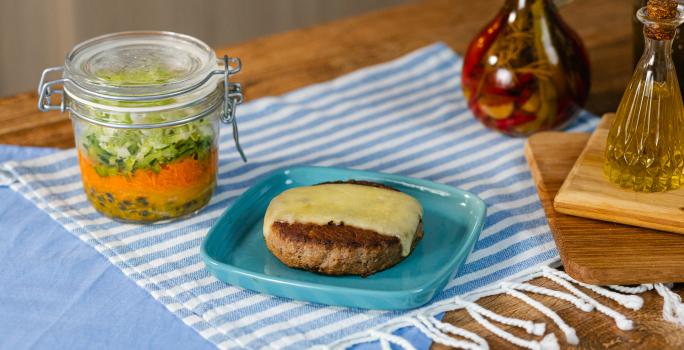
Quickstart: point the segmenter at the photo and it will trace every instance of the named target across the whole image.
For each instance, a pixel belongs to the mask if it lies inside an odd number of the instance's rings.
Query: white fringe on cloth
[[[597,311],[613,319],[620,330],[632,330],[633,322],[621,313],[589,296],[575,286],[580,286],[609,299],[627,309],[638,310],[643,306],[643,300],[638,294],[654,289],[663,297],[663,319],[684,327],[684,305],[680,297],[670,289],[673,285],[661,284],[644,284],[637,286],[627,286],[611,285],[605,288],[576,281],[565,273],[547,266],[532,268],[496,286],[478,290],[462,296],[453,297],[436,303],[425,309],[421,309],[404,317],[361,334],[343,339],[329,346],[320,346],[316,348],[335,350],[344,349],[357,344],[379,341],[382,350],[390,350],[392,345],[407,350],[415,350],[414,346],[404,338],[393,334],[397,329],[413,326],[436,343],[460,349],[477,350],[489,349],[488,343],[482,336],[437,319],[436,315],[448,311],[463,309],[478,323],[493,334],[512,344],[531,350],[556,350],[560,348],[557,337],[552,333],[546,334],[546,324],[514,318],[498,314],[479,305],[476,301],[487,296],[504,294],[512,296],[540,312],[558,326],[566,343],[572,345],[578,345],[580,341],[574,328],[566,323],[556,312],[529,296],[525,293],[544,295],[568,302],[584,312]],[[499,327],[493,322],[523,329],[530,335],[543,338],[538,340],[521,338]],[[539,277],[548,279],[568,290],[564,291],[533,285],[526,282]]]

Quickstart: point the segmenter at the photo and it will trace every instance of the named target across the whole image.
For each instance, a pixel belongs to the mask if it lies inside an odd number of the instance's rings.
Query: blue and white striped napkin
[[[480,196],[489,205],[486,226],[472,254],[458,275],[435,300],[441,300],[492,284],[535,265],[554,263],[558,256],[523,155],[524,139],[509,138],[483,128],[468,111],[460,86],[461,58],[443,44],[434,44],[390,62],[360,70],[329,82],[308,87],[281,97],[263,98],[238,107],[242,141],[250,162],[244,165],[233,148],[229,128],[221,138],[220,168],[217,191],[209,206],[197,216],[171,224],[142,226],[117,223],[98,214],[88,203],[82,189],[75,151],[69,150],[38,159],[3,164],[13,181],[12,187],[34,202],[70,231],[100,252],[187,324],[221,348],[277,348],[296,349],[329,344],[400,317],[403,313],[342,308],[294,301],[257,293],[222,283],[207,272],[199,255],[199,246],[208,229],[226,207],[261,176],[275,169],[290,165],[305,164],[366,169],[428,179],[462,188]],[[597,119],[584,112],[569,129],[576,131],[588,131],[594,128]]]

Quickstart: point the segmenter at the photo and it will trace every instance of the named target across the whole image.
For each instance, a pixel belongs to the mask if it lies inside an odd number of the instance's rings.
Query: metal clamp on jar
[[[102,36],[83,42],[72,49],[66,57],[65,66],[45,69],[40,79],[38,108],[42,111],[69,111],[73,124],[83,183],[87,198],[99,212],[116,219],[133,222],[150,222],[180,217],[197,212],[209,202],[215,186],[218,167],[219,121],[232,125],[234,143],[243,161],[247,159],[240,145],[235,114],[236,106],[244,100],[240,83],[230,82],[230,77],[241,70],[241,60],[225,56],[219,60],[208,45],[190,36],[167,32],[123,32]],[[60,72],[63,77],[48,81],[47,76]],[[53,95],[59,95],[58,101],[53,101]]]

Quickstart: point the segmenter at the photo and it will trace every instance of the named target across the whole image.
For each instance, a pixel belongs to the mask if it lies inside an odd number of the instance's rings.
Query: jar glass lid
[[[137,31],[110,34],[94,38],[78,45],[66,56],[64,76],[81,91],[112,96],[150,96],[161,95],[183,90],[200,82],[213,70],[218,66],[215,54],[211,48],[201,41],[190,36],[168,32],[143,32]]]

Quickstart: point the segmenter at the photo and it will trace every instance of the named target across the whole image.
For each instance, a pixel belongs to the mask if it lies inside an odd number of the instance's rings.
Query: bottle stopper
[[[676,0],[649,0],[646,7],[648,18],[653,23],[646,23],[645,28],[645,35],[651,39],[660,40],[670,40],[676,35],[676,26],[668,22],[675,19],[679,16],[677,7],[678,5]],[[658,23],[662,21],[663,23]]]

